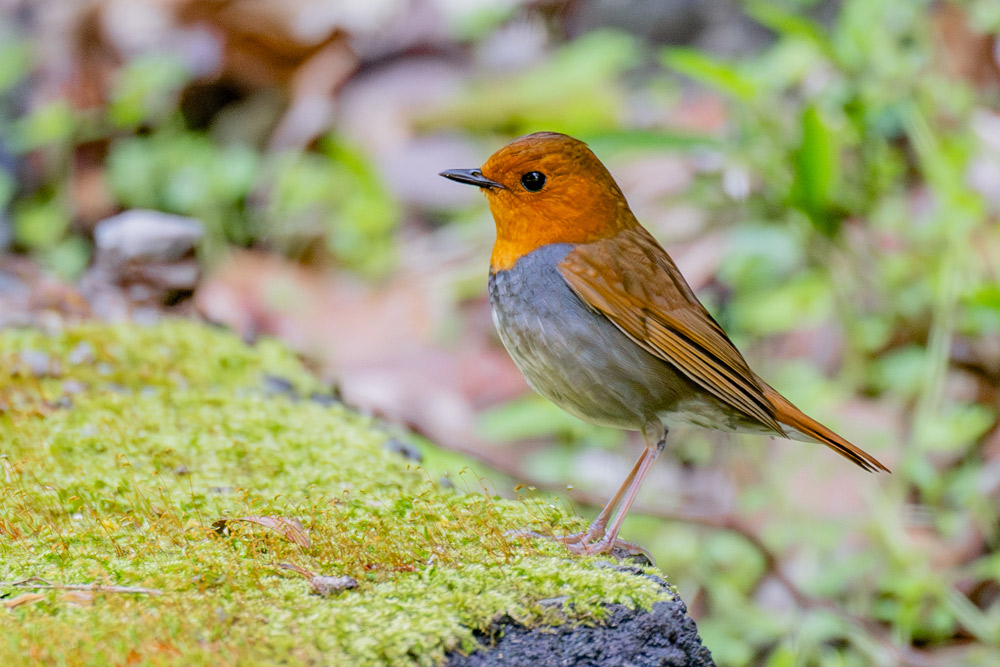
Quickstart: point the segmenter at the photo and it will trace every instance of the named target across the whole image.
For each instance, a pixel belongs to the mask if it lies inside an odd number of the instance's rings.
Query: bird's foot
[[[547,539],[562,542],[570,552],[576,555],[592,555],[606,553],[619,560],[632,560],[642,564],[656,565],[650,551],[634,543],[604,535],[604,530],[600,528],[600,534],[594,535],[593,527],[587,531],[563,535],[554,535],[525,530],[519,531],[508,531],[507,536]]]
[[[619,560],[628,560],[635,561],[639,564],[656,565],[650,552],[640,545],[617,538],[607,536],[593,542],[579,542],[565,545],[572,553],[579,555],[589,555],[606,553]]]

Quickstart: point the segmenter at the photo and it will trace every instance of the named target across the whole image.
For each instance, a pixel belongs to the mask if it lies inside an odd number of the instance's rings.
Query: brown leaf
[[[12,609],[20,606],[37,602],[45,598],[44,594],[32,593],[24,593],[4,602],[5,608]]]
[[[318,575],[307,569],[297,565],[289,563],[280,563],[277,567],[292,571],[308,579],[311,579]]]
[[[218,534],[224,534],[228,527],[229,523],[239,521],[251,523],[268,528],[280,533],[288,540],[304,548],[308,548],[312,545],[308,534],[299,520],[293,517],[267,516],[248,516],[239,518],[221,519],[213,523],[213,527]]]
[[[96,594],[92,591],[74,590],[63,593],[59,597],[60,601],[79,606],[89,606],[93,604]]]

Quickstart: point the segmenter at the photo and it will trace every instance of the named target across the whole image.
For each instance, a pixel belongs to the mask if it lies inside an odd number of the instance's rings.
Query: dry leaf
[[[60,601],[79,606],[88,606],[92,605],[96,596],[93,591],[78,591],[74,590],[63,593],[59,597]]]
[[[289,563],[280,563],[277,567],[292,571],[308,579],[311,579],[317,575],[313,572],[307,569],[297,565]]]
[[[5,608],[10,609],[37,602],[45,598],[44,594],[32,593],[24,593],[4,602]]]
[[[295,518],[275,516],[248,516],[231,519],[221,519],[213,523],[213,527],[217,533],[224,534],[227,529],[229,523],[237,521],[247,522],[266,527],[281,533],[288,540],[304,548],[310,548],[311,541],[301,522]]]

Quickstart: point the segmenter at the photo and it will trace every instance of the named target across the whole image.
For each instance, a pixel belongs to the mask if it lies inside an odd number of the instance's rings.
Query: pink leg
[[[657,423],[648,426],[643,432],[647,445],[633,469],[612,500],[605,507],[590,529],[580,539],[566,545],[573,553],[583,553],[590,554],[607,552],[619,547],[628,552],[643,552],[652,562],[652,558],[642,547],[617,539],[617,535],[645,477],[664,447],[667,433],[666,428]],[[606,534],[604,528],[608,517],[624,493],[624,500]],[[658,434],[655,443],[650,443],[652,433]]]
[[[513,531],[513,535],[532,537],[545,537],[558,540],[566,544],[573,550],[580,552],[581,545],[585,545],[601,539],[604,535],[607,522],[620,500],[632,483],[644,460],[649,454],[649,449],[645,448],[630,472],[611,500],[606,505],[585,532],[568,534],[560,536],[550,536],[532,531]]]
[[[632,553],[645,553],[652,563],[652,557],[642,547],[617,539],[618,533],[644,479],[665,445],[667,430],[657,423],[655,427],[658,437],[655,443],[650,444],[650,427],[644,430],[644,437],[647,444],[629,474],[615,494],[585,532],[559,536],[549,536],[529,531],[519,531],[513,534],[528,537],[546,537],[563,542],[572,553],[579,554],[591,554],[609,552],[617,547]],[[613,520],[610,529],[606,531],[608,519],[624,496],[624,500]]]
[[[654,448],[648,448],[644,451],[647,455],[640,459],[641,464],[633,482],[629,487],[621,507],[617,513],[607,533],[596,542],[581,545],[583,552],[589,554],[606,552],[612,550],[619,541],[617,535],[645,477],[648,473],[659,454],[663,446],[658,446]]]
[[[612,498],[604,507],[585,533],[565,537],[579,537],[577,541],[585,544],[600,539],[604,536],[607,522],[615,508],[632,483],[649,454],[649,449],[645,448],[637,460],[632,469]]]

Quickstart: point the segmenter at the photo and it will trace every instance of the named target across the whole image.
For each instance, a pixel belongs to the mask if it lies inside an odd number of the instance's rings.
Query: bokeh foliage
[[[107,106],[77,115],[63,98],[47,102],[19,117],[0,120],[3,147],[15,157],[31,156],[41,162],[40,182],[26,184],[11,205],[15,243],[35,253],[49,267],[71,278],[80,274],[87,264],[89,244],[71,224],[76,217],[70,185],[72,151],[88,145],[107,145],[102,175],[117,207],[148,208],[197,217],[207,226],[203,252],[210,262],[228,245],[245,247],[258,244],[294,257],[317,245],[334,260],[366,276],[382,275],[393,263],[393,234],[400,217],[400,208],[378,180],[367,158],[334,131],[320,139],[315,151],[289,150],[269,153],[247,132],[224,138],[212,126],[207,130],[190,128],[180,109],[181,91],[195,79],[193,74],[171,54],[152,54],[127,61],[117,73]],[[35,64],[26,42],[9,34],[1,47],[11,53],[0,70],[0,93],[12,91],[27,81]],[[0,172],[0,206],[13,198],[8,172]]]

